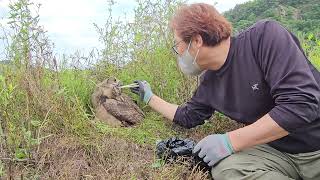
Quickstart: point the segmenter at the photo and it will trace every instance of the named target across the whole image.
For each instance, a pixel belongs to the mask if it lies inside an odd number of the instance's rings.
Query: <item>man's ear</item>
[[[192,40],[194,42],[193,44],[192,42],[193,46],[195,46],[196,49],[198,49],[203,45],[203,41],[202,37],[198,34],[194,36]]]

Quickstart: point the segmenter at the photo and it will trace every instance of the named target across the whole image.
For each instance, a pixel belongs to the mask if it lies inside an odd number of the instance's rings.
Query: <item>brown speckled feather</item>
[[[133,125],[139,122],[144,118],[144,114],[143,113],[135,103],[129,97],[125,95],[120,95],[122,96],[119,96],[115,99],[106,99],[106,100],[103,104],[104,108],[112,115],[116,118],[120,120],[125,126]]]
[[[145,115],[141,109],[139,107],[129,96],[125,94],[121,94],[121,96],[116,97],[116,100],[124,102],[128,104],[133,107],[136,111],[142,114],[144,118]]]

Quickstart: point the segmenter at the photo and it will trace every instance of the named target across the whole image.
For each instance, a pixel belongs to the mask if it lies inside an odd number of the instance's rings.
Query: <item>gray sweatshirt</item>
[[[269,143],[274,148],[284,152],[293,153],[300,153],[320,150],[320,74],[307,58],[304,53],[297,38],[278,23],[274,21],[264,20],[258,22],[246,30],[236,36],[231,38],[231,45],[226,62],[218,71],[207,70],[201,77],[200,84],[192,98],[184,104],[179,106],[174,117],[174,122],[186,128],[191,128],[204,123],[204,120],[210,118],[215,111],[220,112],[234,120],[248,125],[253,123],[263,116],[268,113],[277,124],[290,133],[288,136],[282,138]]]

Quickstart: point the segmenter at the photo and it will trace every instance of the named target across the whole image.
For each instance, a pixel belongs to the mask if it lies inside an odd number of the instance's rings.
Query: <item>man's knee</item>
[[[211,174],[214,180],[215,179],[222,180],[227,179],[244,176],[244,175],[242,172],[241,164],[237,159],[234,155],[233,155],[224,159],[211,169]]]
[[[214,180],[220,180],[241,179],[245,178],[246,179],[270,179],[270,177],[274,177],[271,179],[278,179],[280,180],[285,179],[289,179],[289,177],[279,171],[276,171],[276,170],[265,165],[263,162],[259,161],[259,159],[255,159],[251,156],[247,156],[246,154],[240,154],[234,154],[224,159],[211,169],[211,174]]]

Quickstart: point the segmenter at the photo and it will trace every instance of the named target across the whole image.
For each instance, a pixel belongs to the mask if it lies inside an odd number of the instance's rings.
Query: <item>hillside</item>
[[[320,0],[256,0],[241,4],[236,6],[232,9],[224,13],[224,14],[232,23],[234,27],[234,31],[237,32],[253,24],[258,20],[263,19],[272,19],[276,20],[280,22],[291,30],[295,32],[299,32],[308,33],[312,32],[319,35],[320,31]]]

